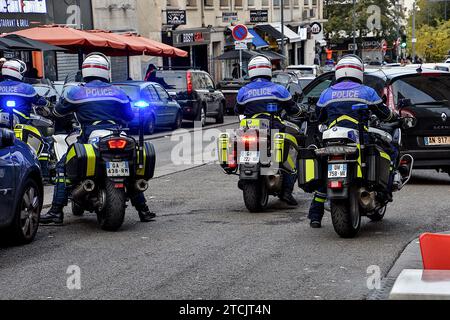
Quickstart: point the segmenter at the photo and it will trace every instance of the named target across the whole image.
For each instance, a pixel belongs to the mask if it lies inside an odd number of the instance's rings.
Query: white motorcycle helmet
[[[358,56],[354,55],[344,55],[339,61],[336,66],[335,70],[335,76],[337,81],[344,79],[356,79],[358,82],[363,83],[364,69],[364,64],[362,60]]]
[[[256,56],[249,61],[248,68],[248,74],[251,79],[253,79],[257,77],[265,77],[271,79],[272,77],[272,64],[270,60],[264,56]]]
[[[96,52],[88,55],[83,62],[82,67],[82,75],[84,79],[95,78],[102,79],[108,82],[110,81],[110,71],[111,67],[109,59],[105,55],[101,53]]]
[[[2,76],[12,78],[16,80],[21,81],[23,80],[25,72],[27,71],[27,67],[25,63],[23,61],[16,59],[12,59],[5,62],[4,63],[2,67]]]

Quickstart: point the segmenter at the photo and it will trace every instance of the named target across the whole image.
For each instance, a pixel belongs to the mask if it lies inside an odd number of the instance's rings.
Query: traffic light
[[[406,48],[407,46],[407,38],[406,34],[402,34],[401,39],[402,37],[401,42],[401,48]]]

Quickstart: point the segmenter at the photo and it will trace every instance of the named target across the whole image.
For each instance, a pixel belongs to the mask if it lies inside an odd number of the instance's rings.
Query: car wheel
[[[181,127],[183,118],[182,119],[182,115],[181,112],[178,112],[177,115],[175,122],[172,127],[173,130],[175,130]]]
[[[152,134],[155,132],[155,119],[153,115],[150,115],[149,118],[146,123],[145,128],[145,134],[151,135]]]
[[[40,189],[35,181],[31,179],[27,179],[20,195],[13,222],[7,231],[9,237],[13,243],[18,245],[23,244],[27,244],[33,241],[37,232],[39,224],[40,215],[42,207],[43,199]]]
[[[219,113],[217,117],[216,118],[216,122],[217,124],[221,124],[224,123],[224,114],[225,106],[222,102],[219,108]]]

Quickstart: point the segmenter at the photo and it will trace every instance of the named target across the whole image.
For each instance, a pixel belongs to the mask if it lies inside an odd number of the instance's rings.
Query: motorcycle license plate
[[[127,161],[124,161],[120,162],[106,162],[106,166],[107,176],[110,177],[126,177],[130,175],[129,167],[129,163]]]
[[[436,136],[434,137],[424,137],[424,142],[426,146],[439,145],[450,145],[450,136]]]
[[[260,151],[241,151],[240,158],[240,163],[258,163],[260,159],[259,152]]]
[[[329,164],[328,167],[328,178],[343,178],[347,177],[347,164]]]

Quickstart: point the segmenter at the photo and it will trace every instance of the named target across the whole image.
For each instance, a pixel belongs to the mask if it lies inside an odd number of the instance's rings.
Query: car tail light
[[[108,140],[108,148],[111,149],[123,149],[125,148],[127,144],[127,140],[123,139],[110,139],[112,140]]]
[[[343,182],[340,180],[335,180],[333,181],[329,181],[328,184],[328,188],[333,189],[342,189],[343,187]]]
[[[186,74],[187,86],[187,93],[190,94],[191,94],[193,90],[192,81],[192,77],[191,72],[187,72]]]

